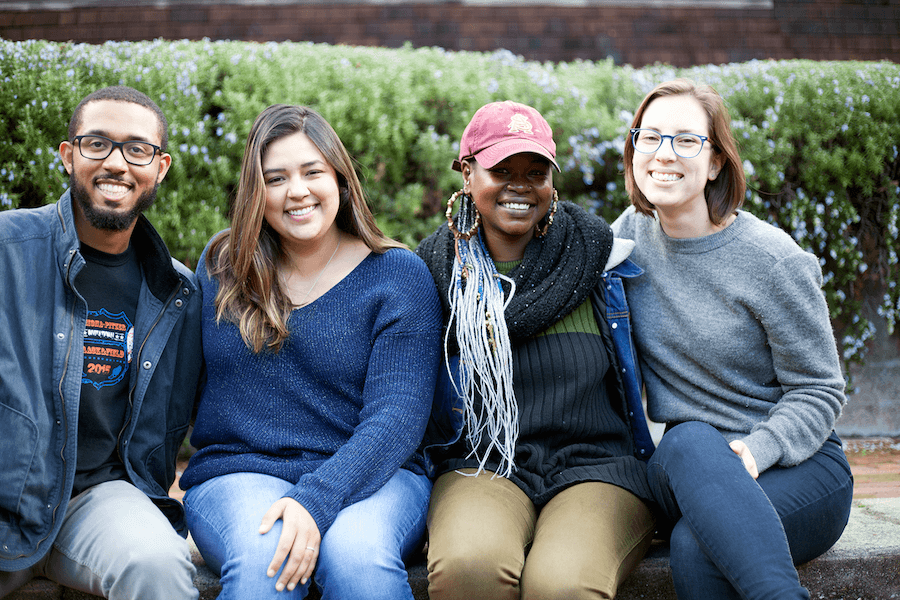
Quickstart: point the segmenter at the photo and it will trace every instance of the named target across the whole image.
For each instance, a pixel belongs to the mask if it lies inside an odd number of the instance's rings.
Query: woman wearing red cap
[[[450,198],[447,224],[423,241],[417,251],[429,267],[443,299],[446,367],[438,386],[425,449],[431,476],[437,476],[429,511],[429,594],[432,599],[609,598],[648,548],[654,532],[644,460],[654,451],[641,408],[639,375],[633,353],[622,279],[641,273],[627,258],[632,247],[614,238],[608,224],[575,205],[558,201],[551,177],[557,167],[551,128],[535,109],[513,102],[496,102],[478,110],[464,132],[454,168],[463,174],[463,189]],[[452,213],[456,200],[460,206],[455,219]]]

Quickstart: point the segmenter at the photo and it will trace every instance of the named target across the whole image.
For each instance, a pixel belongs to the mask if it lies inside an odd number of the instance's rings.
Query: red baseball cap
[[[461,161],[472,156],[483,168],[490,168],[513,154],[528,152],[538,154],[548,159],[558,172],[559,167],[555,160],[556,145],[552,137],[552,130],[547,122],[536,109],[513,101],[503,101],[488,104],[480,108],[474,115],[464,131],[460,144],[459,158],[453,161],[452,168],[461,172]]]

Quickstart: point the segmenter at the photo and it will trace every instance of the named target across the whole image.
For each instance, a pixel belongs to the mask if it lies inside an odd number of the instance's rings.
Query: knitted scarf
[[[575,204],[560,201],[553,223],[545,236],[530,240],[520,264],[506,275],[516,283],[515,294],[509,302],[504,314],[510,337],[514,342],[534,336],[572,312],[584,301],[599,281],[611,250],[613,235],[607,223],[599,217],[588,213]],[[416,251],[429,267],[438,288],[444,310],[445,326],[450,313],[450,302],[447,292],[452,280],[453,263],[456,259],[455,240],[448,226],[443,226],[420,243]],[[450,348],[455,352],[458,347],[454,341]]]
[[[497,475],[507,476],[511,473],[518,433],[518,413],[512,383],[511,352],[513,342],[534,336],[569,314],[582,304],[599,281],[612,247],[612,231],[603,220],[570,203],[560,202],[555,219],[544,237],[530,240],[521,262],[504,277],[499,275],[479,235],[469,240],[456,240],[448,227],[442,227],[420,244],[416,251],[429,267],[440,292],[446,326],[445,349],[447,355],[460,354],[460,377],[469,446],[480,464],[479,473],[495,448],[501,456]],[[460,223],[461,216],[471,213],[470,200],[464,200],[455,224],[461,230],[466,231],[471,222]],[[485,435],[488,443],[483,453],[478,455]]]

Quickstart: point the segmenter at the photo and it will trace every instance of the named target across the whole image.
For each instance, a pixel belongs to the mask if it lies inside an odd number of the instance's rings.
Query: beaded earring
[[[553,222],[558,206],[558,194],[556,189],[554,187],[553,194],[553,199],[551,207],[547,217],[546,223],[542,229],[539,224],[535,224],[535,235],[537,238],[541,238],[545,236]]]
[[[468,194],[462,189],[452,194],[447,204],[446,216],[449,228],[456,239],[468,240],[476,233],[481,222],[481,216]],[[461,197],[459,221],[464,226],[470,215],[467,213],[474,213],[473,223],[470,229],[465,232],[461,232],[456,226],[453,219],[453,206],[456,200]]]

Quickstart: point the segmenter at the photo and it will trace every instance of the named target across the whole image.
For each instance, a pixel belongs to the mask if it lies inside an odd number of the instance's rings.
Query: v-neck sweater
[[[216,323],[214,301],[219,284],[207,274],[204,255],[199,261],[198,276],[203,292],[202,334],[208,381],[201,400],[191,443],[198,448],[180,482],[185,489],[217,476],[238,472],[264,473],[296,484],[286,495],[296,500],[311,514],[323,536],[342,508],[368,497],[388,481],[400,467],[424,474],[421,456],[416,453],[429,415],[440,356],[441,309],[432,277],[422,261],[408,250],[392,249],[382,254],[369,254],[351,273],[312,303],[294,310],[289,318],[290,336],[279,352],[252,353],[244,343],[234,323]]]

